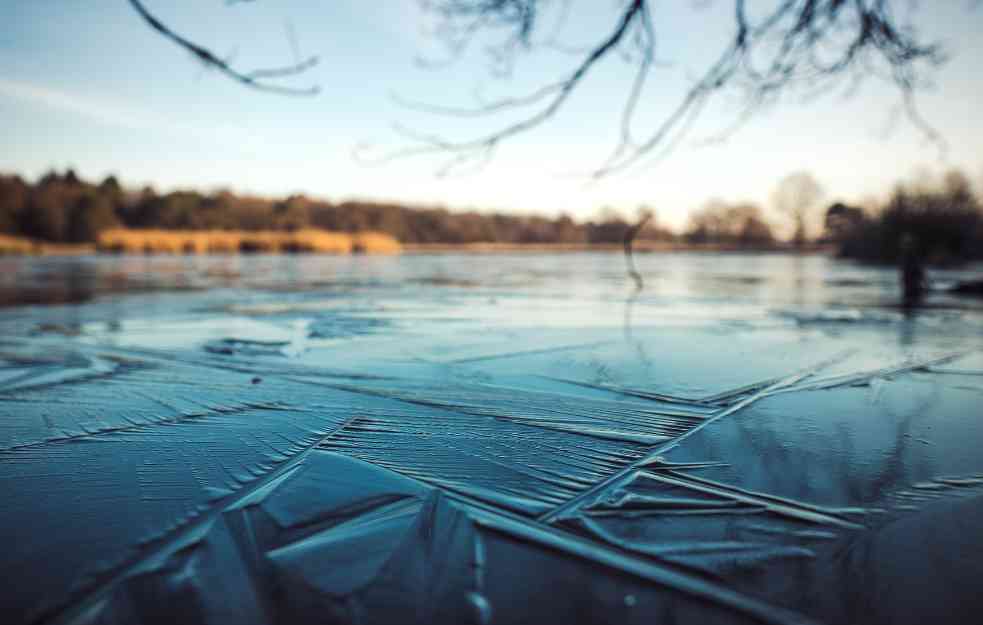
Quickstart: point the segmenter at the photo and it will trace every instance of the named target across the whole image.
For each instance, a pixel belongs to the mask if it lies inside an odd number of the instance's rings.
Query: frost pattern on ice
[[[850,366],[855,354],[843,353],[791,372],[691,396],[614,380],[502,375],[503,363],[604,349],[602,341],[435,359],[422,369],[373,373],[339,362],[330,368],[296,363],[259,349],[175,351],[84,346],[44,353],[29,342],[9,344],[0,358],[0,481],[7,486],[0,520],[9,544],[0,563],[24,582],[0,597],[0,608],[11,623],[300,622],[319,614],[333,622],[477,623],[584,619],[579,606],[590,606],[592,619],[625,622],[662,615],[669,622],[809,623],[799,607],[836,622],[854,614],[828,597],[829,579],[855,579],[863,570],[842,571],[838,554],[895,543],[897,531],[924,532],[913,513],[948,514],[977,514],[983,482],[967,441],[947,441],[933,449],[934,419],[963,419],[964,432],[980,432],[964,413],[979,397],[970,372],[944,367],[961,359],[960,351],[876,367]],[[852,459],[862,454],[834,436],[861,414],[892,456],[867,474]],[[853,455],[844,472],[828,464],[829,453]],[[542,602],[543,593],[577,595],[578,601]],[[796,465],[780,455],[802,454]]]

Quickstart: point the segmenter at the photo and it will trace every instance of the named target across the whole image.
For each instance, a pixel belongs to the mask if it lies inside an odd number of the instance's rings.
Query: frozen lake
[[[509,255],[0,258],[0,530],[4,538],[0,608],[9,623],[584,622],[634,623],[977,622],[983,609],[977,587],[983,561],[983,300],[932,293],[915,313],[901,310],[896,272],[813,256],[669,253],[635,257],[647,287],[635,294],[620,254]],[[929,274],[939,288],[983,273],[978,266]]]

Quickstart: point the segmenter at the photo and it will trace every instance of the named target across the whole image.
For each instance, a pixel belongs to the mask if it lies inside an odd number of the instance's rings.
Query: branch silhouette
[[[633,80],[624,97],[620,118],[620,135],[609,156],[592,172],[592,177],[601,178],[632,167],[675,146],[711,97],[726,89],[738,89],[744,100],[733,124],[710,139],[719,142],[734,133],[783,92],[799,87],[817,92],[826,91],[845,78],[856,84],[872,76],[888,80],[899,90],[904,111],[911,123],[944,153],[946,143],[918,112],[914,92],[926,84],[927,73],[947,60],[938,44],[922,42],[913,26],[900,24],[889,0],[784,0],[767,13],[752,19],[743,0],[734,0],[734,33],[717,60],[682,94],[677,106],[638,140],[635,119],[649,77],[655,67],[656,36],[650,0],[627,0],[611,33],[585,52],[580,62],[566,75],[533,91],[468,108],[457,108],[396,98],[405,108],[444,116],[489,118],[534,107],[532,111],[488,133],[466,140],[402,129],[401,133],[411,144],[366,161],[376,163],[429,154],[448,155],[442,172],[462,164],[487,160],[490,151],[509,139],[545,124],[559,112],[573,92],[588,78],[600,60],[618,52],[637,67]],[[545,0],[425,0],[422,6],[445,21],[438,31],[457,56],[479,32],[510,27],[514,33],[494,51],[495,58],[507,65],[519,49],[534,47],[533,38]],[[558,46],[553,33],[545,47]]]
[[[178,34],[151,13],[140,0],[128,0],[132,7],[149,26],[166,38],[190,52],[207,67],[215,69],[232,79],[254,89],[286,95],[311,96],[320,93],[320,88],[316,86],[298,88],[269,82],[273,80],[291,77],[304,73],[317,65],[319,61],[318,57],[312,56],[291,65],[258,69],[246,72],[235,69],[226,61],[208,49]],[[247,0],[237,0],[242,3]]]
[[[569,0],[418,0],[422,9],[438,19],[434,35],[446,45],[454,62],[477,39],[489,33],[507,33],[503,40],[487,48],[493,61],[493,74],[509,74],[520,52],[536,48],[567,51],[579,59],[569,70],[531,91],[465,108],[394,97],[396,102],[407,109],[443,116],[497,119],[510,118],[488,132],[463,138],[399,127],[405,145],[373,156],[360,147],[354,154],[362,162],[379,164],[402,158],[432,155],[445,159],[437,173],[444,175],[488,162],[499,145],[547,124],[563,109],[572,95],[594,74],[600,61],[615,54],[635,66],[633,79],[621,97],[620,131],[610,152],[590,173],[598,179],[657,159],[676,148],[712,97],[727,89],[737,91],[742,101],[733,123],[703,143],[725,140],[783,93],[796,89],[819,95],[846,79],[853,87],[870,78],[886,80],[898,89],[902,110],[911,124],[944,154],[946,145],[942,137],[918,111],[915,95],[946,57],[938,43],[923,41],[915,25],[900,18],[894,8],[904,0],[781,0],[766,11],[749,12],[745,0],[733,0],[733,34],[725,41],[720,55],[680,94],[677,104],[660,120],[642,129],[636,119],[654,71],[663,65],[656,62],[656,29],[651,0],[621,0],[612,29],[591,46],[567,46],[558,40],[558,32],[571,9]],[[141,0],[128,1],[151,28],[192,54],[204,64],[249,87],[289,95],[314,95],[319,89],[286,86],[276,81],[302,74],[319,63],[314,56],[280,67],[241,71],[205,47],[180,35],[148,11]],[[547,7],[559,5],[559,18],[552,23],[543,18]],[[229,0],[229,5],[252,0]]]

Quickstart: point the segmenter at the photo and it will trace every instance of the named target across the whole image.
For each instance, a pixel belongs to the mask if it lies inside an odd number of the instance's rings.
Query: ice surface
[[[983,610],[973,582],[980,577],[983,495],[983,308],[932,295],[931,309],[907,316],[895,307],[896,276],[813,257],[687,256],[669,254],[637,258],[648,289],[633,297],[618,256],[334,258],[116,258],[23,260],[12,273],[21,305],[0,310],[0,567],[7,582],[0,594],[3,623],[466,623],[593,622],[624,623],[972,622]],[[50,306],[31,306],[46,290],[68,290]],[[118,295],[119,284],[141,290]]]

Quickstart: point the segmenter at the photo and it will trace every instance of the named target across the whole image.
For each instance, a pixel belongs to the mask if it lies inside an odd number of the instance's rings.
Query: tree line
[[[199,230],[291,231],[311,227],[340,232],[376,231],[386,233],[405,243],[466,244],[470,243],[565,244],[620,243],[631,222],[615,210],[603,210],[597,219],[580,222],[565,214],[554,218],[451,210],[438,207],[417,207],[388,202],[350,201],[335,203],[302,195],[273,199],[223,192],[176,191],[161,194],[149,187],[138,190],[126,190],[113,175],[97,183],[81,180],[71,169],[64,173],[48,172],[33,184],[16,175],[0,175],[0,232],[56,243],[87,243],[95,241],[101,231],[113,228]],[[670,240],[674,236],[666,229],[650,223],[639,238]]]
[[[840,256],[862,261],[894,264],[900,261],[906,244],[914,246],[914,253],[926,264],[945,265],[983,259],[983,201],[962,172],[954,170],[942,176],[941,180],[923,180],[897,185],[884,201],[865,206],[854,206],[837,202],[828,207],[825,214],[825,237],[836,246]]]
[[[61,173],[51,171],[32,183],[16,175],[0,175],[0,232],[53,243],[92,243],[103,230],[114,228],[192,230],[293,231],[310,227],[339,232],[381,231],[407,244],[458,244],[481,243],[532,244],[620,244],[636,219],[608,207],[593,218],[580,222],[567,215],[550,218],[413,206],[389,202],[349,201],[334,203],[301,195],[272,199],[221,191],[206,193],[184,190],[158,194],[151,186],[136,190],[124,188],[113,175],[99,182],[83,181],[71,170]],[[870,262],[897,262],[902,238],[913,238],[927,262],[950,263],[983,257],[983,203],[964,174],[955,170],[935,181],[920,181],[898,185],[882,201],[870,201],[860,207],[836,201],[823,210],[824,192],[810,175],[799,171],[781,179],[771,197],[775,212],[788,218],[794,246],[814,242],[833,244],[842,256]],[[758,204],[712,199],[693,212],[684,231],[675,234],[651,218],[638,234],[637,239],[739,248],[767,249],[780,245],[774,226]],[[808,225],[824,218],[820,229]],[[641,207],[638,217],[651,211]]]

